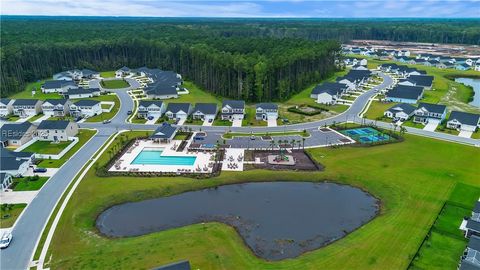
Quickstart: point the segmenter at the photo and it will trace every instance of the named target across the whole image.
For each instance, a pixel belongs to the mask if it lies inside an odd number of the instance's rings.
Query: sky
[[[0,15],[36,15],[59,16],[125,16],[166,17],[264,17],[283,18],[287,17],[298,18],[306,17],[321,18],[375,18],[389,17],[440,18],[480,18],[480,0],[369,0],[340,0],[336,1],[324,0],[311,1],[295,0],[274,0],[252,1],[239,0],[225,1],[210,1],[192,0],[182,1],[170,0],[166,1],[160,0],[0,0]]]

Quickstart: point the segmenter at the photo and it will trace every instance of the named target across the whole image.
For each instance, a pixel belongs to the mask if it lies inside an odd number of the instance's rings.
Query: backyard
[[[61,218],[47,256],[52,261],[47,265],[52,268],[150,268],[187,258],[195,269],[403,269],[407,268],[441,209],[457,183],[464,183],[480,187],[476,164],[480,164],[480,156],[477,148],[414,136],[406,134],[405,142],[368,148],[356,147],[322,148],[307,150],[314,159],[325,166],[325,171],[304,173],[298,172],[255,170],[237,173],[222,172],[220,176],[200,181],[185,177],[162,178],[149,177],[141,179],[130,177],[100,178],[91,169],[78,187]],[[301,181],[332,181],[356,186],[366,190],[382,200],[380,216],[356,231],[328,246],[305,254],[297,258],[275,262],[269,262],[255,257],[233,228],[216,222],[189,226],[137,237],[112,239],[99,236],[94,226],[97,215],[109,206],[128,201],[137,201],[160,196],[168,196],[191,190],[231,183],[278,180]],[[93,168],[101,166],[109,161],[106,152]],[[126,133],[127,136],[145,136],[144,132]],[[449,265],[440,265],[438,269],[450,269]],[[120,148],[110,145],[108,151]],[[142,245],[142,250],[133,248]]]
[[[1,204],[0,207],[0,228],[7,228],[12,227],[18,217],[19,217],[23,210],[27,205],[28,204]]]
[[[74,141],[49,142],[51,141],[37,141],[32,144],[23,150],[23,152],[31,152],[41,154],[47,154],[54,155],[58,154],[69,145]]]
[[[122,79],[115,79],[113,80],[102,80],[100,83],[101,87],[107,89],[117,89],[126,88],[130,86],[130,85],[126,80]]]
[[[101,122],[104,120],[113,118],[117,113],[119,110],[120,106],[120,102],[118,97],[115,93],[110,95],[101,95],[97,97],[92,98],[88,98],[88,99],[100,101],[112,101],[115,103],[113,107],[110,112],[104,112],[99,115],[91,117],[86,120],[86,122]]]

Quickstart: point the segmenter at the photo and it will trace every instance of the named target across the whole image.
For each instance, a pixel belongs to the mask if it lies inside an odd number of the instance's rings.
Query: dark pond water
[[[136,236],[203,222],[216,221],[225,223],[234,227],[254,253],[258,256],[268,260],[278,260],[295,257],[305,252],[319,248],[344,236],[374,218],[378,211],[378,201],[367,193],[354,187],[329,183],[291,182],[262,182],[221,186],[217,188],[188,192],[172,196],[132,203],[126,203],[109,208],[98,217],[96,224],[101,233],[113,237]]]
[[[472,102],[468,103],[470,104],[477,107],[480,107],[480,79],[470,78],[456,78],[455,81],[458,82],[459,82],[472,87],[475,93],[474,97]]]

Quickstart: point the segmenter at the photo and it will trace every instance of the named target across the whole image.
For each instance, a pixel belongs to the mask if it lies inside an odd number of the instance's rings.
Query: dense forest
[[[72,68],[89,68],[97,70],[110,70],[126,65],[132,67],[148,66],[174,70],[208,90],[221,96],[256,101],[283,100],[310,84],[318,81],[335,71],[334,60],[338,57],[339,43],[351,39],[385,39],[389,40],[480,44],[479,20],[366,20],[234,19],[127,18],[73,17],[41,17],[1,16],[1,61],[1,95],[6,96],[22,90],[27,82],[50,77],[53,73]]]

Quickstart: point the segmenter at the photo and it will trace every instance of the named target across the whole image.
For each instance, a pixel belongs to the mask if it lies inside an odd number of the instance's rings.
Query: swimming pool
[[[143,149],[135,158],[131,164],[134,165],[177,165],[190,166],[194,165],[196,158],[195,156],[162,156],[163,149],[159,148],[160,149]]]
[[[373,128],[367,127],[365,128],[361,128],[349,129],[340,131],[341,133],[346,135],[350,137],[355,140],[359,141],[361,143],[370,143],[374,142],[385,141],[390,139],[390,135],[384,134]]]

